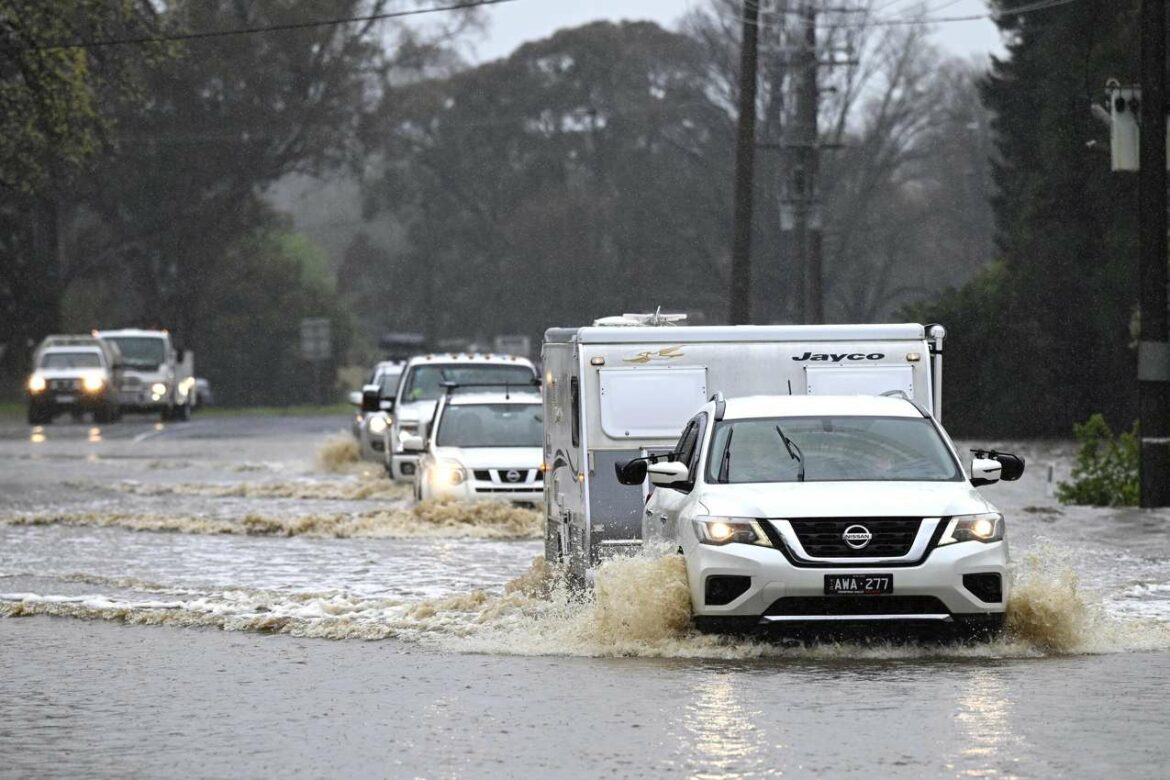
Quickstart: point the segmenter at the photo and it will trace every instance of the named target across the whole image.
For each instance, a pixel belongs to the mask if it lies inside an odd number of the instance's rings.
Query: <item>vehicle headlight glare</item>
[[[992,542],[1004,539],[1005,524],[1003,516],[998,513],[981,513],[981,514],[957,516],[950,519],[939,542],[939,546],[965,541]]]
[[[462,484],[466,478],[465,470],[459,465],[455,463],[440,463],[435,467],[433,480],[440,485],[448,485],[452,486]]]
[[[47,383],[44,377],[38,374],[33,374],[28,381],[28,388],[30,392],[36,394],[44,391],[47,387]]]
[[[95,393],[100,391],[104,387],[105,381],[103,377],[99,375],[85,375],[82,380],[82,385],[84,390],[91,393]]]
[[[693,523],[697,537],[704,544],[721,545],[735,542],[763,546],[772,546],[771,542],[760,526],[758,520],[751,518],[712,516],[699,516],[694,518]]]
[[[152,394],[160,397],[166,394],[167,390],[167,386],[163,383],[159,382],[153,384],[151,388]]]
[[[381,414],[376,414],[371,416],[369,423],[369,429],[372,434],[377,435],[383,434],[388,429],[388,421],[385,415]]]

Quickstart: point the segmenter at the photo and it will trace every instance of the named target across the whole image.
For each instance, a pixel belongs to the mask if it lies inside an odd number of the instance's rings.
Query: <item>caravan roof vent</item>
[[[654,313],[624,313],[620,315],[601,318],[594,321],[593,326],[633,326],[638,327],[675,326],[686,323],[687,315],[682,313],[662,313],[660,306]]]

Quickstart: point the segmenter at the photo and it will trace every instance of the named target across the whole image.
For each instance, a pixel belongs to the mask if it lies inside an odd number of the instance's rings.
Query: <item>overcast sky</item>
[[[485,9],[490,25],[486,38],[476,47],[480,60],[489,60],[507,55],[523,42],[542,38],[561,28],[576,26],[599,19],[649,19],[670,28],[692,6],[704,4],[707,0],[516,0]],[[974,21],[940,23],[936,25],[936,40],[944,49],[961,56],[984,55],[992,51],[1001,51],[995,26],[989,19]],[[986,0],[876,0],[879,17],[904,17],[908,10],[925,4],[931,18],[987,14]]]

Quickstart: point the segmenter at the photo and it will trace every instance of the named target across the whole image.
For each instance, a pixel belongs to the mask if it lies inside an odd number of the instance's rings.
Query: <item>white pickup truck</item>
[[[188,420],[195,401],[194,357],[190,351],[175,349],[170,333],[165,330],[121,329],[101,331],[94,334],[116,345],[123,359],[123,374],[119,392],[119,402],[122,411],[158,413],[163,421]]]

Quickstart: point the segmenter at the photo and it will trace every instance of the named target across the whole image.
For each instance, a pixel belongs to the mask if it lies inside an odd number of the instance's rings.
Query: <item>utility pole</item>
[[[819,67],[816,32],[817,8],[814,0],[802,0],[799,16],[799,47],[794,58],[798,81],[796,98],[790,192],[793,201],[794,233],[798,272],[801,283],[799,306],[800,322],[819,323],[824,321],[823,303],[821,242],[821,218],[817,180],[819,172],[819,139],[818,116],[819,100],[818,71]]]
[[[735,168],[734,223],[730,292],[730,324],[747,324],[751,322],[751,252],[753,197],[753,175],[755,146],[759,16],[759,0],[743,0],[743,17],[738,110],[739,110]]]
[[[1140,16],[1141,44],[1141,91],[1139,196],[1140,294],[1140,336],[1138,357],[1140,448],[1140,501],[1142,508],[1170,506],[1170,320],[1168,316],[1168,244],[1167,193],[1166,0],[1142,0]]]

